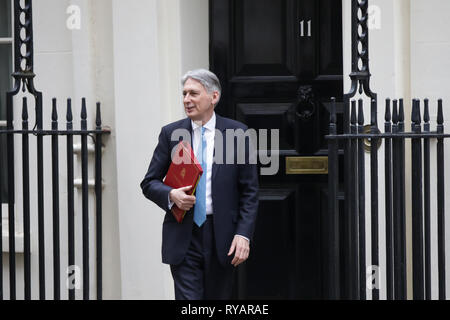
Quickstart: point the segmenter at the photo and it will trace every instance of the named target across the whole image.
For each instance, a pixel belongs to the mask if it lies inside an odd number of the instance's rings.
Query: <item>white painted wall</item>
[[[435,130],[437,106],[437,99],[442,98],[444,105],[444,119],[448,120],[450,99],[450,61],[450,21],[449,17],[450,9],[450,2],[445,0],[434,0],[430,1],[414,0],[411,4],[411,90],[414,96],[421,99],[430,98],[431,128]],[[431,233],[432,249],[432,259],[437,262],[437,220],[436,215],[437,211],[436,204],[436,164],[435,157],[431,157],[431,200],[432,206],[431,213],[432,229]],[[445,226],[447,234],[446,243],[446,263],[447,275],[446,279],[447,297],[448,297],[450,284],[448,275],[450,268],[450,243],[448,235],[450,228],[450,222],[447,217]],[[438,294],[438,271],[437,264],[432,267],[432,297],[437,300]],[[447,166],[445,172],[446,199],[450,199],[450,192],[449,188],[450,174]],[[445,156],[447,160],[450,155],[450,145],[448,140],[445,144]],[[446,201],[446,212],[450,211],[450,202]],[[436,145],[432,142],[432,152],[436,152]],[[448,132],[448,121],[444,122],[446,132]]]
[[[168,266],[161,264],[161,233],[164,211],[143,197],[139,185],[145,174],[156,144],[161,127],[184,116],[182,107],[180,77],[188,68],[208,67],[208,0],[189,1],[189,6],[183,1],[140,0],[128,1],[113,0],[113,21],[114,67],[116,115],[118,198],[122,284],[122,299],[170,299],[174,297],[172,280]]]
[[[122,298],[128,299],[151,298],[165,298],[164,285],[164,270],[160,260],[160,248],[161,228],[163,214],[157,207],[143,198],[139,186],[145,172],[161,123],[165,123],[165,112],[161,102],[159,78],[157,18],[157,1],[112,1],[113,17],[114,69],[115,86],[116,124],[118,199],[120,247],[120,259],[122,275]]]

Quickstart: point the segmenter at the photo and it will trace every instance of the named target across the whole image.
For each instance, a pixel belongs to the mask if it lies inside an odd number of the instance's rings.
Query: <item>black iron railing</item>
[[[344,134],[336,134],[336,103],[333,98],[331,109],[329,143],[329,227],[333,232],[332,238],[338,242],[329,247],[333,249],[330,254],[336,257],[335,264],[344,266],[346,275],[343,282],[337,284],[333,298],[366,299],[367,282],[366,267],[366,231],[365,150],[370,139],[370,169],[371,265],[379,267],[379,254],[386,254],[386,299],[406,299],[407,293],[406,245],[411,242],[413,271],[412,283],[414,299],[431,299],[431,267],[437,264],[439,276],[439,299],[445,299],[445,244],[444,139],[450,138],[450,134],[444,134],[443,102],[438,100],[436,131],[431,131],[428,99],[424,100],[423,123],[421,117],[420,100],[414,99],[411,117],[411,132],[405,132],[403,100],[386,100],[385,119],[385,133],[379,132],[377,122],[377,100],[371,100],[371,123],[369,133],[364,127],[363,99],[358,101],[358,113],[355,100],[351,101],[350,114],[348,119],[344,119]],[[411,139],[411,190],[412,238],[407,240],[405,223],[406,219],[405,150],[406,139]],[[431,171],[430,143],[436,143],[437,212],[431,212],[430,181]],[[351,245],[347,246],[338,221],[340,215],[338,203],[339,183],[339,174],[344,174],[345,203],[343,217],[345,217],[343,230],[350,230]],[[378,182],[382,177],[378,168],[378,147],[384,141],[384,161],[385,212],[379,212]],[[431,220],[434,213],[437,220],[437,259],[433,260],[431,254]],[[386,248],[379,248],[379,214],[384,214],[385,226]],[[349,165],[349,171],[339,172],[339,145],[347,147],[342,160]],[[379,287],[372,288],[372,299],[379,299]]]
[[[23,223],[24,247],[23,251],[24,263],[24,299],[31,299],[32,280],[31,275],[32,268],[36,267],[39,271],[39,278],[34,282],[39,288],[39,299],[45,299],[46,285],[45,273],[46,263],[45,225],[44,202],[52,201],[53,289],[53,299],[59,300],[61,284],[66,284],[69,274],[61,274],[60,240],[63,233],[60,229],[60,194],[62,190],[59,185],[59,178],[62,174],[59,165],[60,159],[58,147],[62,137],[66,136],[67,142],[66,158],[67,168],[67,210],[68,227],[67,231],[68,261],[68,266],[75,266],[75,225],[74,216],[75,212],[74,189],[74,158],[73,141],[74,137],[81,137],[82,181],[82,231],[83,298],[88,300],[90,296],[89,265],[89,214],[88,205],[89,201],[88,186],[88,145],[87,140],[89,135],[95,142],[95,187],[96,261],[97,299],[102,299],[102,190],[101,159],[102,135],[110,132],[102,128],[99,102],[97,105],[96,128],[92,130],[87,130],[86,101],[82,100],[81,123],[79,130],[73,130],[71,100],[67,101],[66,118],[66,130],[58,130],[57,100],[53,98],[52,119],[52,129],[46,130],[37,128],[30,130],[28,123],[28,115],[27,98],[23,98],[22,107],[22,129],[14,129],[9,120],[7,129],[0,129],[0,136],[5,135],[11,140],[6,151],[9,159],[14,152],[15,137],[21,137],[22,153],[22,179]],[[31,233],[30,204],[30,138],[36,140],[37,149],[36,158],[45,161],[51,161],[51,169],[52,188],[51,193],[45,191],[43,181],[45,176],[43,170],[39,168],[39,160],[36,174],[38,183],[37,187],[38,211],[38,247],[39,261],[37,266],[31,266]],[[16,249],[15,245],[16,223],[17,218],[14,214],[15,198],[14,161],[8,163],[8,210],[9,272],[9,299],[16,299]],[[44,137],[50,137],[51,153],[48,160],[39,145],[39,141],[44,144]],[[75,299],[75,285],[68,287],[69,299]],[[3,264],[0,264],[0,278],[2,282]],[[0,297],[3,298],[3,285],[0,289]],[[6,107],[11,110],[12,105]]]
[[[43,104],[42,93],[34,88],[33,57],[32,4],[31,0],[14,0],[14,41],[15,55],[14,62],[15,68],[13,89],[6,93],[6,107],[7,119],[6,128],[0,126],[0,139],[6,136],[6,150],[0,150],[7,153],[7,190],[9,261],[9,297],[12,301],[17,297],[16,234],[16,187],[16,148],[21,140],[21,158],[23,218],[24,299],[32,299],[32,286],[39,286],[39,299],[46,299],[46,284],[51,282],[45,278],[46,272],[46,249],[49,245],[46,241],[45,221],[51,217],[45,211],[45,203],[52,202],[52,208],[53,298],[58,301],[61,297],[61,286],[67,283],[68,299],[75,299],[76,284],[68,280],[72,276],[76,281],[78,274],[74,275],[70,267],[76,267],[76,250],[75,241],[76,235],[74,185],[74,137],[81,139],[81,170],[82,174],[81,201],[82,221],[81,226],[82,240],[82,281],[83,299],[89,299],[92,295],[90,291],[90,259],[92,255],[89,251],[89,220],[91,219],[89,211],[88,158],[88,136],[95,140],[95,213],[96,299],[102,299],[102,164],[101,160],[102,136],[110,131],[102,128],[99,102],[97,103],[95,129],[89,130],[87,124],[87,113],[86,100],[82,98],[80,129],[74,130],[71,99],[67,100],[66,119],[66,130],[61,130],[58,126],[57,100],[53,99],[51,118],[51,129],[47,130],[43,129]],[[68,254],[68,272],[61,274],[61,239],[64,232],[60,228],[60,217],[64,213],[60,212],[60,193],[62,189],[59,184],[59,179],[63,174],[59,165],[60,159],[67,163],[67,235],[67,244]],[[31,230],[31,215],[37,211],[37,225],[38,261],[37,265],[32,265],[31,254],[32,235]],[[22,124],[20,129],[14,126],[14,98],[19,96],[21,88],[25,95],[22,101]],[[46,192],[44,185],[45,172],[43,164],[51,160],[51,192]],[[34,100],[35,110],[35,125],[29,130],[28,96]],[[37,181],[36,191],[37,205],[30,203],[30,191],[34,186],[30,186],[30,176],[36,177]],[[36,146],[36,167],[30,169],[30,144],[34,144],[34,139]],[[59,158],[59,144],[65,135],[67,142],[66,159]],[[3,255],[0,255],[0,300],[4,299],[3,290]],[[51,151],[49,155],[44,152],[45,137],[50,137]],[[32,279],[32,269],[38,270],[39,279]],[[3,245],[3,228],[1,228],[0,249]],[[0,217],[3,217],[2,208],[0,203]],[[2,186],[0,182],[0,195]]]
[[[366,263],[366,218],[366,187],[370,188],[370,239],[371,266],[380,268],[380,254],[386,255],[386,299],[407,299],[407,284],[406,251],[408,242],[413,245],[413,299],[431,299],[431,267],[437,264],[439,272],[439,299],[445,299],[445,283],[444,142],[450,135],[444,134],[442,100],[438,100],[438,110],[436,131],[430,131],[429,100],[424,100],[424,122],[422,127],[420,100],[414,99],[411,116],[412,124],[411,132],[405,132],[405,118],[403,100],[386,101],[384,133],[379,132],[377,120],[377,94],[370,89],[368,10],[369,0],[352,0],[352,44],[352,56],[351,89],[343,98],[343,134],[337,134],[336,100],[332,98],[329,133],[329,194],[328,215],[325,222],[328,238],[327,244],[325,274],[326,297],[330,299],[366,299],[367,288]],[[430,185],[431,155],[430,144],[437,140],[437,186],[438,254],[437,261],[433,261],[431,254],[431,210]],[[406,226],[405,143],[407,139],[411,140],[412,239],[406,239]],[[362,99],[354,100],[358,93],[371,98],[370,126],[366,126]],[[384,162],[384,177],[379,176],[378,148],[383,142],[385,147]],[[379,248],[380,220],[379,213],[385,221],[386,248]],[[385,185],[385,212],[381,213],[379,209],[379,181]],[[366,184],[365,167],[365,149],[370,153],[370,181]],[[372,300],[380,299],[379,286],[371,288]],[[380,279],[379,273],[376,280]]]

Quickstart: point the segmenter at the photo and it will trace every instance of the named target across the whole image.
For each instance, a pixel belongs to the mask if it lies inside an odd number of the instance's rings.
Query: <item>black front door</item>
[[[235,297],[253,299],[318,299],[322,297],[323,249],[322,219],[327,210],[327,143],[324,137],[328,132],[329,114],[327,110],[331,96],[342,100],[343,90],[342,63],[342,6],[340,0],[210,0],[210,67],[219,77],[223,86],[222,100],[216,109],[217,113],[243,122],[253,129],[279,130],[279,169],[275,175],[260,175],[260,208],[249,260],[238,269],[235,285]]]

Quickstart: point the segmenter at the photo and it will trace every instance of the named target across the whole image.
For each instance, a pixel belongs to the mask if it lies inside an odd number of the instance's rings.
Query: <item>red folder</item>
[[[176,189],[187,186],[193,186],[193,188],[187,193],[191,195],[194,194],[197,185],[203,172],[202,168],[194,154],[194,153],[189,143],[180,141],[175,152],[172,157],[172,161],[164,181],[166,185]],[[186,213],[174,204],[171,211],[178,223],[181,223]]]

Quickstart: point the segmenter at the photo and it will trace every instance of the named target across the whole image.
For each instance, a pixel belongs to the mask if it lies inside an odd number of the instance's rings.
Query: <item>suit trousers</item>
[[[217,257],[214,233],[213,215],[208,215],[206,220],[200,228],[194,222],[193,227],[191,243],[184,259],[179,265],[170,265],[175,287],[175,300],[225,300],[231,298],[232,290],[234,267],[230,264],[226,266],[221,265]]]

